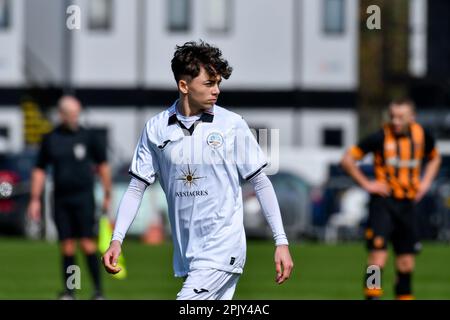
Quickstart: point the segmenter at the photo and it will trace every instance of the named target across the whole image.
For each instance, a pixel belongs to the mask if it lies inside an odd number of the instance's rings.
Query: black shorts
[[[371,196],[369,207],[369,216],[365,234],[368,250],[383,250],[387,249],[387,242],[391,241],[395,254],[417,254],[420,250],[420,244],[418,234],[418,224],[416,207],[414,202],[410,200],[399,200],[392,198],[385,198],[378,196]]]
[[[59,241],[60,240],[79,238],[94,238],[97,234],[97,223],[95,213],[95,201],[92,193],[83,193],[79,194],[66,196],[55,196],[54,205],[54,220],[57,228]]]

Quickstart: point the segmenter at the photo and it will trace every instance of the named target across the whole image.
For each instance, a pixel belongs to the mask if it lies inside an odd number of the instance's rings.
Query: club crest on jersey
[[[207,138],[207,144],[211,147],[215,149],[221,147],[223,144],[223,137],[221,133],[217,132],[213,132],[209,134]]]
[[[86,154],[86,149],[85,145],[81,144],[75,144],[73,149],[75,157],[77,160],[81,160],[85,158]]]

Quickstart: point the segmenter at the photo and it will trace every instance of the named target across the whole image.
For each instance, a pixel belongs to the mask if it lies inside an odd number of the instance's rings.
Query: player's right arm
[[[236,124],[235,148],[235,159],[237,168],[242,178],[250,182],[254,188],[256,196],[261,207],[262,212],[272,231],[276,246],[274,257],[276,275],[275,280],[278,284],[284,283],[290,276],[294,266],[289,250],[287,238],[284,229],[280,210],[277,198],[272,184],[264,172],[261,172],[267,164],[267,159],[247,124],[242,118],[239,118]]]
[[[129,172],[132,177],[126,192],[123,196],[118,209],[116,221],[110,246],[103,256],[102,261],[107,272],[115,274],[122,270],[116,265],[121,252],[121,246],[128,230],[135,218],[137,214],[146,188],[155,181],[158,166],[156,160],[156,156],[154,153],[148,134],[149,125],[148,122],[144,129],[135,151]]]
[[[147,185],[141,181],[135,178],[132,178],[127,190],[122,198],[118,211],[114,230],[110,246],[102,258],[104,266],[107,272],[115,274],[121,270],[117,266],[118,258],[121,252],[121,246],[127,232],[137,214],[145,191],[147,187]]]
[[[361,170],[357,164],[357,161],[362,159],[368,152],[374,152],[383,148],[384,139],[382,130],[379,131],[363,140],[357,145],[351,147],[344,155],[341,161],[341,166],[354,180],[354,181],[369,193],[386,197],[390,195],[390,190],[387,184],[376,180],[370,180]]]

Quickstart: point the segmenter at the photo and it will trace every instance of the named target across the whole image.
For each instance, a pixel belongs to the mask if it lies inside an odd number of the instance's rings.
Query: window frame
[[[332,36],[341,36],[345,35],[346,31],[346,8],[347,0],[322,0],[322,30],[325,35]],[[331,26],[328,18],[330,14],[328,11],[334,8],[329,6],[333,2],[339,2],[340,4],[339,9],[340,13],[332,13],[339,15],[339,28],[334,28],[337,26]]]
[[[167,30],[171,33],[182,33],[191,31],[192,27],[192,11],[193,13],[192,7],[193,5],[192,0],[166,0],[166,22]],[[186,3],[184,12],[185,24],[173,25],[173,19],[172,14],[174,6],[178,1],[183,1]]]
[[[108,33],[112,31],[114,26],[115,0],[89,0],[88,8],[87,25],[87,29],[92,33]],[[100,25],[93,24],[92,8],[94,1],[104,1],[106,5],[107,9],[106,13],[106,24],[104,25],[98,24]]]

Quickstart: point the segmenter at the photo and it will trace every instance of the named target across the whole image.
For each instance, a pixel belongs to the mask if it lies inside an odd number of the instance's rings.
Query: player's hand
[[[371,194],[375,194],[384,197],[388,197],[390,194],[390,190],[387,184],[386,183],[374,180],[375,181],[370,181],[365,185],[363,187],[367,192]]]
[[[429,190],[431,186],[429,184],[422,182],[421,182],[418,190],[415,197],[414,201],[417,203],[421,201],[425,195]]]
[[[289,278],[291,273],[294,266],[289,250],[288,245],[281,245],[276,247],[275,254],[276,277],[275,281],[279,284],[281,284]]]
[[[102,262],[105,268],[105,269],[108,273],[115,274],[121,271],[121,268],[117,266],[118,258],[120,256],[121,250],[121,245],[119,241],[115,240],[113,240],[105,254],[102,257]]]
[[[29,218],[33,220],[34,221],[39,222],[41,219],[41,203],[39,199],[35,200],[31,200],[28,207],[27,213]]]

